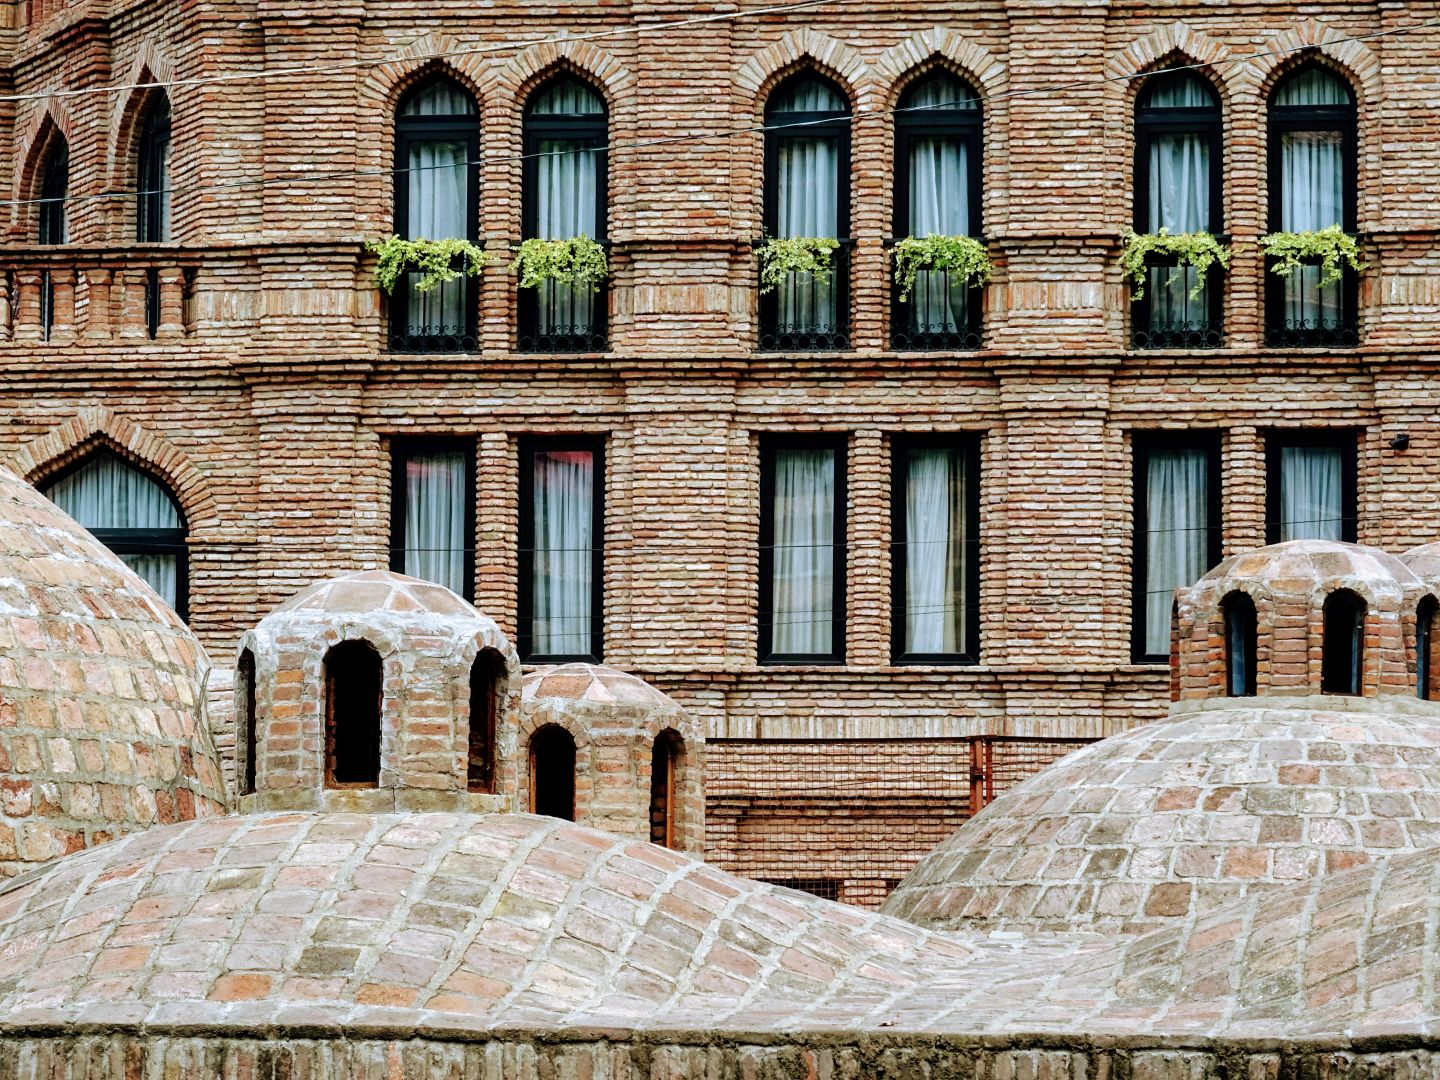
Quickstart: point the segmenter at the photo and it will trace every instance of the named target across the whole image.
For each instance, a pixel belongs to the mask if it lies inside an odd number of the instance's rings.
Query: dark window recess
[[[325,657],[326,701],[326,786],[331,788],[352,787],[375,787],[379,783],[381,720],[383,682],[381,658],[373,646],[363,641],[348,641],[335,645]]]
[[[138,144],[136,168],[137,186],[137,240],[142,243],[160,243],[171,239],[171,113],[169,99],[161,92],[147,109]]]
[[[469,688],[469,728],[467,742],[467,790],[474,793],[493,793],[495,789],[495,749],[499,691],[505,672],[503,658],[493,650],[483,650],[472,664]]]
[[[68,191],[68,146],[64,139],[57,134],[47,155],[39,189],[38,240],[43,246],[68,243],[67,207],[66,202]]]
[[[1422,700],[1428,700],[1432,698],[1434,629],[1437,607],[1436,599],[1428,596],[1423,598],[1417,608],[1416,631],[1416,679],[1417,697]]]
[[[1222,609],[1224,619],[1227,695],[1231,697],[1255,696],[1257,692],[1258,654],[1258,624],[1256,608],[1252,598],[1243,592],[1231,593],[1223,602]]]
[[[680,768],[684,750],[683,741],[679,733],[670,728],[657,734],[652,750],[651,792],[649,813],[651,843],[674,849],[680,846],[677,812],[677,796]]]
[[[256,790],[258,741],[257,737],[255,657],[247,648],[241,653],[237,666],[237,680],[241,688],[241,704],[242,712],[239,725],[239,736],[243,754],[242,795],[254,794]]]
[[[1363,646],[1366,605],[1363,599],[1351,591],[1342,589],[1331,593],[1326,599],[1323,610],[1322,667],[1322,692],[1354,696],[1362,693]]]
[[[144,303],[145,307],[145,321],[147,336],[152,339],[157,338],[162,319],[162,291],[159,270],[155,268],[146,270]]]
[[[565,729],[556,725],[548,725],[535,732],[531,739],[529,760],[531,788],[531,812],[539,815],[574,821],[576,816],[575,799],[576,746],[573,736]]]
[[[842,881],[830,878],[764,878],[758,879],[765,883],[807,893],[821,898],[838,902],[840,897]]]

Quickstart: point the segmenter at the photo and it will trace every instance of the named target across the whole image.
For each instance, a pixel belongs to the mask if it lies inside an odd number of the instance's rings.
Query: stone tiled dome
[[[273,614],[293,612],[337,614],[429,614],[464,617],[476,614],[474,607],[450,590],[440,585],[389,571],[376,570],[351,573],[318,583],[303,590],[278,607]]]
[[[678,711],[680,707],[671,698],[635,675],[610,667],[585,663],[568,663],[563,665],[541,668],[526,674],[522,684],[522,701],[529,703],[549,701],[575,703],[581,706],[600,706],[602,711],[611,712],[616,706]]]
[[[0,875],[9,875],[52,858],[152,824],[180,821],[223,811],[228,797],[205,720],[204,685],[208,663],[198,642],[181,621],[136,574],[61,511],[13,473],[0,468]]]
[[[1309,600],[1318,588],[1343,586],[1357,588],[1371,595],[1397,598],[1406,590],[1419,589],[1420,581],[1405,561],[1380,549],[1362,545],[1320,540],[1296,540],[1243,552],[1222,561],[1199,580],[1186,594],[1192,603],[1199,603],[1203,597],[1222,596],[1237,589],[1271,596]]]
[[[1440,587],[1440,543],[1433,543],[1414,548],[1398,556],[1399,560],[1423,582],[1433,588]]]

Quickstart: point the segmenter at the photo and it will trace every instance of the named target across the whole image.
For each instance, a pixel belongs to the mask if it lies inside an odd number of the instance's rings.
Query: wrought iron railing
[[[801,352],[846,350],[850,349],[849,316],[850,240],[841,239],[839,248],[833,253],[830,278],[823,281],[810,274],[792,273],[775,289],[761,295],[759,348],[764,351]]]
[[[1131,302],[1131,344],[1135,349],[1217,349],[1224,345],[1222,310],[1223,287],[1218,271],[1213,268],[1207,273],[1203,291],[1197,296],[1191,296],[1196,280],[1194,269],[1179,266],[1176,259],[1153,255],[1147,261],[1148,273],[1143,295]]]
[[[519,289],[518,301],[517,350],[523,353],[601,353],[608,350],[609,281],[568,286],[549,283],[534,289]],[[610,243],[601,243],[609,261]]]
[[[1355,272],[1346,267],[1340,280],[1325,286],[1319,286],[1319,260],[1315,259],[1303,265],[1287,278],[1272,273],[1270,259],[1266,265],[1266,346],[1282,348],[1350,348],[1359,344],[1358,310],[1358,278]]]
[[[475,280],[466,274],[425,293],[419,292],[417,285],[422,275],[412,272],[403,275],[397,283],[390,302],[389,347],[392,352],[419,354],[462,353],[478,351],[477,319],[478,291]],[[464,257],[459,257],[453,265],[456,270],[465,270]]]
[[[959,281],[952,283],[949,271],[920,271],[909,295],[902,301],[898,287],[892,283],[891,327],[891,347],[898,351],[972,351],[982,348],[983,290]]]

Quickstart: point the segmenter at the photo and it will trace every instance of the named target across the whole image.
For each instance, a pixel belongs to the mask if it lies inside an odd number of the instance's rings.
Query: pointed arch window
[[[324,660],[326,697],[325,784],[331,788],[364,788],[379,786],[383,674],[381,656],[368,641],[354,640],[339,643],[328,652]]]
[[[791,273],[776,289],[761,296],[761,349],[791,351],[848,349],[848,279],[850,155],[850,109],[844,94],[830,81],[807,71],[782,82],[770,97],[766,109],[764,226],[766,235],[781,238],[831,238],[841,241],[832,261],[832,275],[824,282],[809,274]]]
[[[69,243],[66,199],[68,194],[69,166],[68,144],[63,137],[57,134],[45,157],[41,171],[39,189],[38,242],[44,246]]]
[[[574,821],[576,817],[575,795],[576,743],[569,731],[557,725],[548,725],[537,730],[531,738],[529,755],[530,811],[535,814]]]
[[[53,502],[94,535],[152,587],[183,619],[187,617],[187,560],[185,523],[176,500],[162,484],[107,450],[90,457],[46,484],[42,490]]]
[[[1231,697],[1255,696],[1257,692],[1258,662],[1258,623],[1256,607],[1252,598],[1244,592],[1235,592],[1226,597],[1222,604],[1224,620],[1227,694]]]
[[[142,243],[158,243],[170,240],[172,191],[171,174],[171,110],[168,97],[161,92],[147,111],[141,130],[137,153],[137,240]]]
[[[1356,229],[1357,117],[1354,93],[1346,81],[1323,66],[1312,64],[1297,69],[1277,84],[1269,103],[1269,224],[1272,232],[1316,231],[1338,225],[1352,234]],[[1357,280],[1348,268],[1340,280],[1322,285],[1319,264],[1302,266],[1287,278],[1267,273],[1267,344],[1287,346],[1343,346],[1356,344]]]
[[[1136,101],[1135,232],[1155,234],[1163,229],[1173,234],[1222,231],[1222,183],[1221,108],[1218,96],[1210,83],[1190,71],[1156,75],[1145,83]],[[1215,268],[1202,281],[1193,268],[1177,266],[1174,258],[1156,257],[1150,266],[1143,295],[1132,307],[1132,337],[1136,348],[1198,348],[1221,346],[1221,285]]]
[[[562,75],[539,87],[526,106],[524,121],[524,186],[522,204],[523,236],[557,241],[585,237],[605,244],[607,233],[607,162],[608,120],[605,102],[593,88],[573,76]],[[522,352],[600,352],[605,350],[608,297],[602,282],[578,282],[572,286],[549,281],[537,288],[521,290],[518,347]]]
[[[981,231],[982,119],[979,96],[973,88],[951,73],[941,70],[922,76],[902,94],[895,116],[896,142],[895,238],[937,236],[979,236]],[[896,289],[892,318],[892,344],[897,349],[971,349],[980,347],[980,291],[952,281],[945,272],[920,271],[908,301],[901,302]]]
[[[1322,667],[1322,692],[1356,696],[1362,693],[1364,627],[1366,611],[1365,601],[1352,591],[1342,589],[1331,592],[1323,606]]]

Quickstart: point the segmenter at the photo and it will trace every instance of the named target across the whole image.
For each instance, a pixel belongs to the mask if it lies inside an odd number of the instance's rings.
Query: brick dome
[[[9,876],[39,863],[134,830],[223,812],[228,798],[206,721],[204,685],[208,662],[196,638],[149,586],[82,528],[12,472],[0,468],[0,876]]]
[[[1423,582],[1432,588],[1440,587],[1440,543],[1431,543],[1414,548],[1401,554],[1398,559]]]

